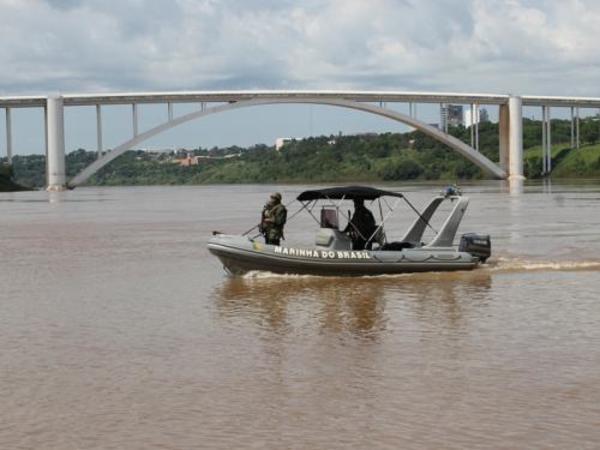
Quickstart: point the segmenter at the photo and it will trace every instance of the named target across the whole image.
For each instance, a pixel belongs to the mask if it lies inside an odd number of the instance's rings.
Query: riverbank
[[[6,165],[0,165],[0,192],[10,192],[27,191],[31,189],[25,187],[13,181],[13,172],[11,167]]]
[[[584,145],[577,149],[570,148],[570,144],[562,143],[552,145],[552,171],[551,176],[554,178],[600,178],[600,144],[592,145]],[[536,146],[525,151],[524,159],[526,168],[530,178],[539,178],[541,175],[542,163],[542,150],[541,146]]]
[[[130,151],[116,159],[90,179],[87,184],[99,186],[136,185],[187,185],[260,183],[387,182],[421,180],[456,182],[489,178],[482,170],[442,144],[418,132],[340,136],[323,136],[291,141],[278,150],[270,146],[258,145],[247,148],[233,147],[183,151],[184,155],[167,155],[161,152]],[[577,150],[569,148],[570,130],[562,121],[553,121],[554,138],[552,170],[552,178],[600,178],[600,147],[597,136],[588,131],[585,135],[588,140]],[[541,128],[538,122],[525,119],[524,124],[524,164],[525,176],[530,179],[542,178]],[[39,187],[45,184],[45,159],[43,155],[13,157],[17,183]],[[480,152],[493,161],[498,162],[498,125],[490,122],[480,123]],[[97,153],[80,149],[68,154],[66,158],[67,178],[73,177],[96,159]],[[450,129],[451,134],[465,142],[470,142],[470,129],[461,126]]]
[[[102,170],[90,180],[90,185],[189,185],[255,183],[324,183],[419,181],[441,181],[454,182],[484,179],[488,176],[467,160],[428,139],[414,140],[409,143],[394,135],[382,135],[369,138],[347,138],[332,145],[327,143],[326,138],[315,138],[295,143],[278,152],[270,148],[255,148],[247,150],[240,156],[225,160],[199,161],[197,165],[183,167],[176,164],[167,164],[147,159],[143,152],[130,152]],[[568,144],[556,143],[553,148],[552,177],[565,179],[580,178],[600,178],[600,145],[585,145],[576,150],[571,150]],[[524,156],[525,175],[529,179],[542,178],[542,153],[540,145],[526,150]],[[483,152],[493,161],[498,157],[488,150]]]

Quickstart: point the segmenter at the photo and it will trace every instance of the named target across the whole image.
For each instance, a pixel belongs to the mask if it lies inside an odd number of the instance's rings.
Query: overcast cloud
[[[600,2],[593,0],[474,0],[470,1],[378,0],[151,0],[0,0],[0,89],[6,94],[56,91],[143,90],[285,88],[435,90],[597,95],[600,76]]]
[[[600,0],[123,0],[0,0],[0,95],[38,94],[110,91],[245,89],[300,89],[421,90],[556,95],[600,96]],[[281,105],[218,115],[180,127],[143,144],[149,147],[273,144],[275,137],[364,132],[404,131],[404,126],[375,116],[328,107]],[[44,152],[43,115],[39,110],[16,110],[13,115],[13,144],[18,153]],[[94,108],[67,110],[67,150],[96,147]],[[104,146],[116,146],[131,135],[130,111],[124,107],[104,108]],[[144,105],[139,111],[141,130],[165,121],[165,108]],[[432,124],[440,120],[436,105],[419,105],[419,119]],[[7,133],[0,125],[0,155]],[[525,110],[527,116],[539,115],[537,108]],[[555,108],[554,117],[569,113]],[[0,123],[4,123],[4,111],[0,111]],[[489,108],[493,119],[497,109]],[[176,114],[184,109],[176,105]]]

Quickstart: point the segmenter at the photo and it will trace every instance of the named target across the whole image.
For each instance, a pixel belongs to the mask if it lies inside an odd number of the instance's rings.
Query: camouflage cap
[[[276,200],[281,201],[282,197],[281,193],[277,192],[276,192],[271,195],[271,198],[278,199]]]

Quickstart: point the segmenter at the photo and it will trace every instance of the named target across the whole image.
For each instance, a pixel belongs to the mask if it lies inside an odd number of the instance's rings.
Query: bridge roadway
[[[291,98],[299,99],[304,98],[343,99],[360,102],[421,103],[435,103],[497,105],[507,104],[510,95],[467,93],[408,92],[388,91],[363,91],[321,90],[311,91],[293,90],[287,91],[277,90],[233,91],[187,91],[165,92],[77,94],[59,94],[63,99],[64,106],[122,105],[126,104],[171,103],[212,103],[229,102],[262,98],[286,99]],[[575,107],[586,108],[600,108],[600,97],[536,96],[521,96],[523,106]],[[45,107],[48,96],[0,96],[0,108],[14,108]]]
[[[551,171],[551,151],[550,107],[571,108],[573,146],[579,142],[579,108],[600,108],[600,98],[549,96],[519,96],[475,93],[440,93],[434,92],[299,90],[259,90],[253,91],[237,90],[232,91],[206,91],[70,94],[57,94],[49,96],[0,96],[0,107],[6,110],[6,139],[7,155],[10,161],[12,154],[12,134],[11,109],[45,107],[48,165],[47,182],[49,190],[60,190],[67,187],[64,164],[64,107],[75,106],[95,106],[97,114],[97,133],[99,160],[69,182],[70,188],[83,183],[96,171],[131,147],[157,134],[187,121],[215,113],[246,106],[288,103],[300,103],[321,104],[355,109],[383,116],[412,126],[439,140],[479,166],[492,176],[498,178],[523,178],[522,121],[522,106],[542,106],[543,126],[544,170]],[[500,167],[471,147],[417,119],[415,105],[420,104],[454,104],[471,105],[472,109],[481,105],[498,105],[500,129]],[[132,105],[133,137],[102,156],[102,123],[101,108],[105,105]],[[168,106],[168,121],[152,129],[138,134],[137,104],[164,104]],[[201,111],[174,119],[172,105],[180,103],[201,103]],[[408,116],[387,108],[386,103],[410,103],[410,112]],[[206,104],[218,105],[207,109]]]

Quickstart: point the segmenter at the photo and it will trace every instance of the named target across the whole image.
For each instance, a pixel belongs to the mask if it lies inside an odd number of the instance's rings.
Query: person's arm
[[[264,234],[265,226],[267,222],[266,211],[266,207],[262,209],[260,222],[259,225],[259,232]]]
[[[374,228],[376,225],[376,220],[373,214],[370,210],[368,210],[370,218],[371,223]]]
[[[346,226],[343,231],[343,233],[348,233],[354,229],[354,225],[355,213],[351,216],[350,215],[350,211],[348,211],[348,218],[349,216],[348,222]]]
[[[277,208],[277,209],[275,213],[273,222],[275,226],[281,227],[285,224],[286,218],[286,212],[285,207],[281,206],[283,207]]]
[[[263,207],[262,220],[263,222],[268,224],[272,224],[274,221],[273,215],[273,210],[271,207],[270,209],[268,205],[265,205],[264,209]]]

